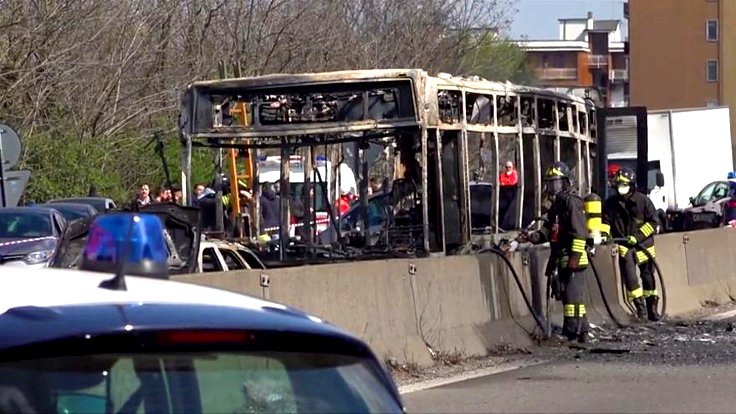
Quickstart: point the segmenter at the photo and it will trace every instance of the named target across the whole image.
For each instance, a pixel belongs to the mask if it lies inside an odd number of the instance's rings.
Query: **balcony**
[[[629,80],[629,75],[628,70],[624,69],[611,69],[609,75],[609,79],[613,82],[625,82]]]
[[[595,68],[602,68],[608,66],[608,62],[609,58],[608,55],[589,55],[588,58],[588,66]]]
[[[537,79],[544,80],[576,80],[578,77],[578,73],[577,68],[541,68],[539,69],[535,69],[534,74]]]
[[[609,102],[608,106],[611,107],[617,108],[618,107],[628,107],[629,103],[628,99],[624,98],[623,100],[613,100]]]

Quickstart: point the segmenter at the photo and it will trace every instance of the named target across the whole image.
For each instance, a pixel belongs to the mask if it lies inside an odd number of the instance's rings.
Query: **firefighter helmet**
[[[546,170],[544,177],[545,183],[545,192],[551,196],[555,196],[560,193],[568,190],[570,183],[570,171],[568,166],[563,162],[555,162],[550,168]]]
[[[636,187],[636,174],[634,170],[630,168],[624,167],[619,170],[616,174],[613,180],[613,183],[617,190],[620,195],[631,195]]]
[[[633,187],[636,185],[636,172],[632,169],[627,167],[623,167],[618,171],[614,177],[614,182],[616,185],[623,184],[627,184]]]
[[[565,179],[570,180],[570,170],[568,166],[563,162],[555,162],[545,173],[545,180],[551,180],[564,178]]]

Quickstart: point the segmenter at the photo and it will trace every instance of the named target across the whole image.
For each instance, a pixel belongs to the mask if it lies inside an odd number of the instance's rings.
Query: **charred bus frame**
[[[352,142],[361,147],[371,140],[385,138],[396,139],[401,170],[395,180],[391,196],[392,203],[410,192],[416,199],[414,220],[401,224],[416,243],[414,254],[447,254],[462,251],[478,233],[493,234],[518,228],[543,212],[541,171],[552,162],[560,160],[570,163],[576,173],[574,187],[586,195],[595,181],[596,129],[595,107],[592,102],[567,94],[474,78],[460,78],[445,74],[430,76],[421,69],[403,70],[370,70],[267,76],[199,82],[190,85],[182,96],[181,133],[183,148],[182,173],[185,193],[191,198],[191,151],[196,146],[282,149],[282,160],[287,159],[294,148],[308,148],[306,165],[312,166],[314,147]],[[512,154],[519,173],[518,198],[513,208],[511,228],[499,228],[499,163]],[[480,232],[472,226],[471,185],[473,179],[484,179],[493,190],[492,202],[487,208],[492,223]],[[245,102],[249,109],[247,125],[231,123],[228,111],[235,102]],[[358,172],[363,229],[367,232],[365,164]],[[284,251],[288,222],[289,196],[281,209],[280,251]],[[288,168],[282,167],[282,192],[288,188]],[[397,223],[393,217],[386,230]]]

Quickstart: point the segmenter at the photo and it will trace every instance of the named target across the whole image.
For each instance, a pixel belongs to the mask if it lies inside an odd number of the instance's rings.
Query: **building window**
[[[716,20],[707,20],[706,25],[706,39],[709,41],[718,41],[719,34],[718,31],[718,21]]]
[[[718,61],[716,60],[708,60],[707,63],[706,67],[707,71],[707,81],[710,82],[717,82],[718,80]]]

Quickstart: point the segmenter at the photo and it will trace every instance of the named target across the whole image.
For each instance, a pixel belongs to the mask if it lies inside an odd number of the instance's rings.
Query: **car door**
[[[54,237],[61,239],[62,236],[66,227],[67,221],[60,215],[53,212],[52,219]]]
[[[199,271],[200,273],[219,272],[228,271],[228,269],[223,258],[218,249],[211,247],[205,247],[202,251],[200,258]]]

